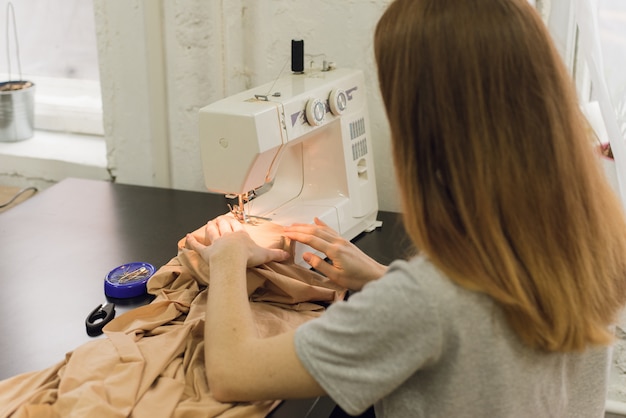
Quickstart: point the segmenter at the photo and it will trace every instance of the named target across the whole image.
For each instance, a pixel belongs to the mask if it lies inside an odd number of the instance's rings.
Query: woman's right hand
[[[359,290],[368,282],[379,278],[386,272],[387,267],[377,262],[365,254],[353,244],[342,237],[335,231],[316,217],[313,224],[295,224],[285,228],[285,236],[290,239],[305,244],[326,255],[331,262],[327,262],[318,256],[308,252],[303,254],[303,259],[315,269],[336,283],[350,290]]]

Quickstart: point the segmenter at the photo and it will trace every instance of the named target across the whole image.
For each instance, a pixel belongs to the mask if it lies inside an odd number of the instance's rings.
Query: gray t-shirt
[[[517,417],[603,417],[611,349],[602,347],[575,354],[543,353],[527,348],[509,328],[499,307],[486,295],[467,290],[455,284],[422,256],[408,261],[395,261],[384,277],[368,284],[346,301],[333,304],[324,315],[301,326],[296,332],[295,343],[298,356],[306,368],[331,397],[349,414],[359,414],[374,403],[377,417],[489,417],[494,418]]]

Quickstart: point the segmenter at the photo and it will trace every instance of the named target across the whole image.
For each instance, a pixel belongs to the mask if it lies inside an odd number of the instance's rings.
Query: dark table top
[[[223,196],[207,193],[115,184],[101,181],[66,179],[0,215],[0,354],[0,380],[25,372],[47,368],[61,361],[67,353],[91,339],[85,332],[84,319],[97,305],[106,302],[103,286],[104,276],[117,265],[137,261],[149,262],[158,268],[176,256],[178,240],[216,216],[226,212],[226,201]],[[353,240],[363,251],[384,264],[405,255],[407,244],[398,213],[379,212],[378,219],[384,222],[382,228],[362,234]],[[278,418],[303,416],[328,417],[335,406],[328,398],[321,398],[314,403],[310,400],[284,402],[271,416]],[[116,308],[118,315],[149,300],[138,300]]]

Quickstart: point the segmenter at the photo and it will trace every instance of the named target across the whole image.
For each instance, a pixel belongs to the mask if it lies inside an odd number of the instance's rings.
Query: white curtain
[[[626,26],[626,2],[622,0],[575,0],[573,14],[575,26],[578,31],[577,42],[573,46],[577,52],[577,75],[581,75],[580,66],[585,66],[585,76],[590,80],[590,92],[582,92],[581,101],[594,103],[599,110],[603,124],[601,131],[606,134],[606,141],[610,142],[614,157],[618,188],[623,204],[626,209],[626,145],[624,141],[626,137]]]
[[[579,38],[578,49],[587,66],[591,83],[590,101],[597,102],[607,139],[610,142],[614,157],[613,171],[623,205],[626,210],[626,36],[626,0],[576,0],[575,20],[579,30]],[[626,416],[626,311],[621,317],[616,328],[617,341],[614,347],[606,406],[607,412]],[[608,175],[612,174],[609,168]]]
[[[8,60],[10,60],[13,79],[18,79],[18,71],[13,21],[7,10],[8,2],[12,3],[17,28],[22,74],[47,77],[99,80],[97,51],[93,4],[92,0],[0,0],[0,57],[0,73],[8,73]],[[7,43],[7,28],[9,37]]]

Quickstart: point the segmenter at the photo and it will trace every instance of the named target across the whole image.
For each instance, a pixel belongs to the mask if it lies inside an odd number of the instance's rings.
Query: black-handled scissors
[[[102,304],[95,308],[88,316],[85,321],[86,329],[88,336],[97,336],[103,333],[102,328],[115,317],[115,304],[111,303],[107,303],[103,305]]]

